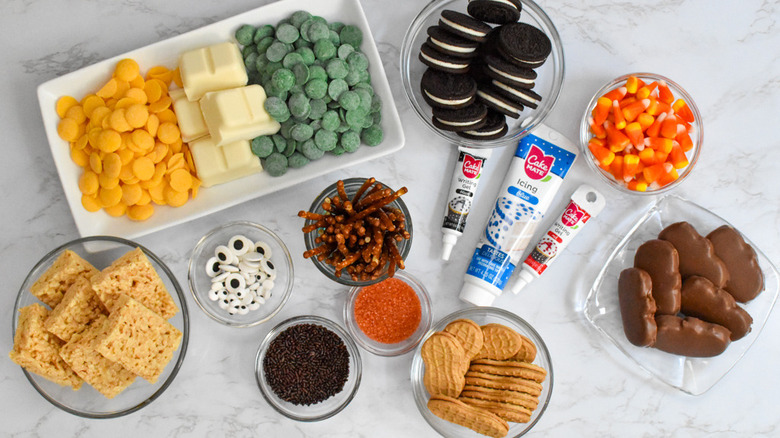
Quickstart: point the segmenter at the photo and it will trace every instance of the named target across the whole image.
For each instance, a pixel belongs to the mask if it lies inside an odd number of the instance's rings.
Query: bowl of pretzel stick
[[[303,255],[312,261],[319,270],[333,281],[350,286],[363,286],[373,284],[393,276],[396,271],[405,267],[404,262],[411,248],[413,232],[410,214],[401,196],[407,192],[406,186],[395,191],[372,177],[340,180],[327,187],[313,202],[308,211],[300,211],[298,215],[306,220],[303,229],[306,250]]]

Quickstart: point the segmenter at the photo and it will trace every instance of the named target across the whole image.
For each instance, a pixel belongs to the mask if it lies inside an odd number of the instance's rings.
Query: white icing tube
[[[464,283],[459,296],[461,300],[480,306],[490,306],[502,292],[530,241],[536,227],[552,201],[576,158],[578,148],[561,134],[541,124],[530,134],[520,140],[483,235],[473,255],[464,277]]]
[[[520,270],[510,286],[510,290],[516,294],[529,283],[542,274],[590,220],[601,212],[606,203],[603,195],[589,185],[583,184],[572,194],[571,199],[563,211],[558,216],[553,224],[541,238],[524,262]]]
[[[477,149],[460,146],[458,150],[459,155],[455,166],[448,196],[442,229],[443,234],[442,259],[449,260],[451,252],[465,228],[467,217],[472,205],[480,178],[483,165],[492,153],[492,149]]]

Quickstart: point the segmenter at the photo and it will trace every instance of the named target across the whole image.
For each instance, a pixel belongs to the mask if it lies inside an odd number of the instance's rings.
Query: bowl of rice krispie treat
[[[21,369],[32,385],[45,399],[66,412],[88,418],[115,418],[138,410],[154,401],[170,386],[183,361],[188,344],[189,320],[186,303],[180,286],[171,271],[157,256],[139,244],[121,238],[106,236],[94,236],[74,240],[49,252],[32,269],[21,286],[14,308],[14,344],[9,356]]]

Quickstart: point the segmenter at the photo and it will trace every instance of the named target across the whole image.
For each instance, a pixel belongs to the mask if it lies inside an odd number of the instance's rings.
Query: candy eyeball
[[[224,245],[217,246],[214,251],[214,256],[209,259],[204,267],[211,282],[207,297],[230,315],[244,315],[261,307],[270,297],[276,275],[276,267],[270,259],[272,254],[271,246],[263,241],[255,242],[242,235],[235,235]]]
[[[264,259],[270,259],[272,256],[272,251],[270,245],[269,246],[266,242],[260,241],[255,243],[255,251],[260,254],[261,254]]]
[[[212,278],[216,276],[221,272],[220,265],[220,261],[215,257],[211,257],[206,264],[206,272],[209,277]]]
[[[232,263],[233,258],[233,254],[228,247],[224,245],[216,246],[215,252],[215,256],[221,263],[226,264]]]
[[[235,293],[236,291],[243,290],[246,286],[244,277],[238,273],[231,273],[225,280],[225,286],[228,291]]]
[[[240,235],[236,235],[230,239],[227,246],[236,256],[240,256],[254,249],[255,244],[250,240],[244,236]]]

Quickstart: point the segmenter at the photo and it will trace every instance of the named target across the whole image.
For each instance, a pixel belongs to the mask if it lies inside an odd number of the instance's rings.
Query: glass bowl
[[[347,329],[358,345],[371,353],[381,356],[397,356],[411,351],[420,341],[430,328],[432,323],[432,312],[429,294],[423,284],[416,278],[404,271],[397,271],[394,277],[405,282],[413,289],[420,302],[421,312],[421,317],[419,325],[412,335],[402,341],[395,343],[385,343],[376,341],[367,336],[360,328],[355,317],[355,304],[362,287],[352,287],[344,307],[344,319]]]
[[[171,384],[178,373],[184,359],[188,344],[189,334],[189,319],[186,301],[180,286],[173,274],[160,258],[144,247],[134,242],[117,237],[105,236],[94,236],[77,239],[64,244],[45,255],[32,269],[25,279],[18,293],[13,312],[13,334],[15,335],[19,317],[19,308],[41,302],[29,292],[31,286],[55,261],[65,249],[73,251],[97,268],[101,270],[126,253],[139,247],[147,257],[164,284],[180,311],[167,321],[182,332],[181,344],[154,385],[141,378],[136,378],[132,385],[112,399],[108,399],[86,383],[77,391],[59,385],[26,370],[22,370],[32,385],[44,398],[63,411],[85,418],[115,418],[132,413],[148,405],[160,396]]]
[[[703,142],[703,130],[701,114],[691,96],[678,84],[670,79],[658,74],[641,72],[623,75],[607,83],[596,92],[586,107],[585,112],[581,120],[579,132],[580,146],[588,164],[608,185],[622,192],[637,195],[655,195],[670,191],[683,182],[692,171],[698,160]],[[599,167],[597,161],[588,147],[588,142],[593,136],[590,130],[588,119],[599,98],[611,90],[625,85],[627,79],[632,76],[638,77],[648,84],[654,81],[665,81],[676,99],[680,98],[684,99],[694,116],[695,120],[692,124],[691,139],[694,147],[686,153],[689,163],[686,167],[679,171],[679,177],[674,181],[662,187],[655,188],[651,185],[644,191],[630,190],[625,182],[616,180],[612,174]]]
[[[629,342],[624,333],[617,293],[618,276],[623,269],[633,266],[633,259],[637,248],[646,241],[657,238],[658,233],[667,226],[680,221],[688,221],[700,234],[705,236],[717,227],[731,224],[705,208],[676,196],[666,195],[655,204],[631,226],[606,260],[586,298],[584,305],[584,315],[589,322],[640,368],[645,370],[661,381],[689,394],[699,395],[707,391],[729,372],[745,354],[760,334],[777,299],[780,283],[777,269],[754,243],[745,238],[755,251],[764,276],[764,291],[747,304],[740,304],[753,318],[752,330],[743,338],[731,343],[722,355],[708,358],[692,358],[666,353],[656,349],[637,347]]]
[[[533,363],[547,370],[547,379],[542,383],[543,388],[539,398],[538,407],[534,410],[529,423],[509,423],[510,427],[507,437],[512,438],[521,437],[531,430],[544,413],[550,401],[554,382],[554,376],[551,357],[545,343],[537,331],[526,321],[513,313],[502,309],[491,307],[473,307],[456,311],[440,320],[423,338],[423,342],[435,332],[443,330],[451,322],[458,319],[470,319],[481,326],[490,323],[499,323],[511,328],[529,339],[536,345],[537,351],[536,357]],[[421,356],[421,344],[415,351],[411,366],[411,380],[414,399],[420,412],[427,422],[442,436],[450,438],[475,438],[483,436],[469,429],[444,420],[433,414],[427,407],[427,403],[430,397],[423,383],[424,369],[425,365]]]
[[[562,87],[564,75],[564,59],[562,43],[555,25],[541,7],[531,0],[521,0],[522,8],[520,21],[532,25],[544,32],[551,41],[552,50],[545,63],[535,70],[538,75],[533,90],[543,97],[541,103],[536,109],[526,107],[521,113],[519,120],[507,117],[508,133],[499,139],[479,141],[463,138],[452,132],[440,130],[433,125],[431,107],[424,101],[420,88],[421,77],[427,68],[418,58],[420,47],[427,38],[427,28],[437,24],[442,11],[448,8],[466,14],[467,0],[434,0],[427,4],[414,19],[406,32],[402,45],[400,57],[401,78],[407,99],[424,124],[441,137],[457,145],[465,145],[477,148],[489,148],[498,147],[517,142],[545,120],[558,100]]]
[[[308,315],[291,318],[280,323],[269,332],[261,343],[256,356],[255,369],[255,375],[257,383],[264,398],[275,410],[287,417],[297,421],[311,422],[324,420],[333,416],[344,409],[356,395],[362,376],[362,363],[358,348],[347,332],[334,322],[328,319],[316,316]],[[349,371],[348,378],[343,388],[340,392],[321,402],[311,405],[296,405],[279,398],[270,387],[263,370],[263,362],[270,344],[280,333],[289,328],[301,324],[315,324],[326,328],[339,336],[344,343],[349,354]]]
[[[376,279],[363,281],[355,281],[345,271],[338,277],[334,266],[326,263],[314,256],[309,258],[320,271],[330,279],[344,285],[351,286],[364,286],[377,283],[388,278],[387,271],[389,264],[383,268],[383,274]],[[409,239],[404,239],[396,244],[402,260],[406,259],[411,249],[413,234],[412,219],[409,211],[401,196],[387,206],[399,209],[405,217],[405,227],[410,236]],[[327,198],[332,198],[338,194],[337,182],[332,184],[322,191],[312,203],[308,211],[318,214],[328,213],[322,208],[323,201]],[[343,180],[345,192],[350,197],[356,193],[368,178],[350,178]],[[308,233],[304,233],[304,238],[306,250],[310,250],[320,245],[314,241],[318,235],[318,229]],[[313,224],[317,221],[307,219],[304,226],[308,226]],[[396,272],[401,271],[397,268]]]
[[[245,221],[237,221],[220,226],[212,230],[200,239],[194,248],[189,260],[188,277],[190,290],[198,306],[212,319],[226,325],[236,327],[251,327],[267,321],[279,312],[287,301],[292,291],[294,280],[294,268],[290,254],[285,244],[274,232],[259,224]],[[271,251],[271,261],[275,266],[276,275],[270,297],[257,309],[242,315],[238,313],[231,315],[227,310],[220,307],[219,300],[213,300],[209,298],[212,282],[206,270],[207,262],[214,256],[216,248],[221,245],[227,245],[229,240],[236,235],[242,235],[254,242],[264,241]]]

